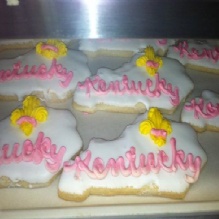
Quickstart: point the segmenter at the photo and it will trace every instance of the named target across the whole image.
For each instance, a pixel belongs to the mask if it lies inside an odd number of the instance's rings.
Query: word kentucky
[[[110,92],[115,94],[116,95],[122,95],[126,94],[135,95],[140,95],[152,97],[160,97],[162,93],[170,96],[170,101],[172,105],[176,106],[180,103],[179,92],[179,88],[176,86],[175,88],[171,83],[167,83],[165,79],[160,79],[158,72],[156,75],[155,73],[155,79],[153,82],[151,79],[147,79],[143,85],[142,81],[137,81],[137,82],[132,80],[130,81],[127,75],[123,75],[122,79],[121,81],[115,80],[117,81],[111,81],[108,85],[105,80],[101,79],[98,75],[93,78],[88,78],[83,82],[79,82],[78,85],[79,89],[85,89],[88,96],[90,96],[90,93],[93,92],[100,95],[105,95]]]
[[[39,66],[34,65],[32,66],[26,65],[22,67],[21,62],[18,62],[13,65],[13,69],[11,70],[0,70],[0,82],[4,82],[16,79],[17,80],[25,78],[25,79],[34,78],[35,78],[43,80],[49,79],[50,81],[55,75],[59,80],[60,78],[60,86],[63,87],[68,87],[73,77],[73,72],[71,71],[68,72],[66,68],[64,68],[61,64],[57,63],[56,59],[52,59],[51,66],[47,68],[46,64],[42,64]]]
[[[52,143],[50,138],[49,137],[45,137],[43,132],[40,132],[37,137],[35,144],[30,140],[28,140],[28,139],[24,141],[23,146],[20,146],[20,144],[16,143],[13,146],[12,150],[11,150],[9,145],[8,144],[4,144],[2,148],[0,148],[0,165],[14,163],[27,162],[31,162],[37,165],[41,163],[44,159],[45,161],[45,166],[48,170],[50,172],[56,172],[60,170],[65,152],[66,152],[66,147],[63,146],[59,148],[54,144]],[[22,147],[22,149],[20,153],[19,152],[19,148]]]
[[[80,178],[80,173],[83,172],[87,174],[90,178],[95,179],[103,179],[109,174],[115,177],[122,175],[125,177],[131,176],[138,177],[142,175],[147,175],[151,173],[159,174],[160,170],[162,170],[170,173],[180,171],[178,170],[185,171],[185,179],[187,183],[194,183],[198,179],[200,172],[202,164],[202,160],[199,156],[195,157],[192,153],[187,154],[187,156],[183,150],[177,150],[176,145],[176,139],[172,138],[170,141],[171,151],[170,155],[166,154],[165,151],[161,150],[157,153],[140,154],[139,158],[136,153],[136,148],[132,146],[125,154],[125,156],[120,156],[116,159],[112,158],[108,159],[105,163],[101,157],[92,158],[92,152],[88,150],[85,153],[85,158],[81,160],[81,157],[77,156],[74,162],[68,161],[64,163],[64,171],[74,171],[74,178]],[[187,175],[190,171],[192,175]],[[170,164],[166,163],[171,160]],[[135,164],[138,163],[138,165]]]

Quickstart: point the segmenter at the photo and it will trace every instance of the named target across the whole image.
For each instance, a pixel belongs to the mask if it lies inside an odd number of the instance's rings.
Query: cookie
[[[184,198],[191,184],[195,183],[198,179],[202,168],[205,164],[208,158],[198,142],[196,132],[187,124],[170,121],[164,118],[157,108],[152,108],[145,114],[140,115],[134,123],[126,127],[121,136],[114,140],[92,139],[86,151],[84,151],[72,161],[65,162],[58,186],[58,193],[59,197],[65,200],[78,201],[82,201],[86,199],[91,195],[107,196],[120,195],[136,195],[145,196],[152,195],[173,198]]]
[[[45,42],[48,40],[44,39],[4,39],[0,40],[0,52],[8,50],[23,49],[31,49],[35,48],[36,44],[40,42]],[[68,39],[59,39],[59,41],[62,41],[67,47],[72,44],[71,43],[72,40]]]
[[[57,102],[64,101],[72,96],[78,82],[91,75],[90,71],[87,65],[87,57],[79,51],[68,50],[63,42],[55,40],[49,40],[45,43],[41,42],[37,44],[36,49],[30,51],[14,59],[8,59],[0,60],[0,99],[5,100],[12,99],[17,100],[21,100],[26,96],[32,94],[39,96],[41,99],[52,102]]]
[[[63,162],[69,160],[81,150],[82,146],[82,141],[76,129],[76,121],[72,114],[66,110],[57,110],[50,108],[46,108],[42,106],[39,99],[33,96],[27,96],[23,102],[22,108],[15,109],[10,116],[1,121],[0,122],[0,188],[9,187],[21,187],[30,188],[48,186],[62,170]]]
[[[73,107],[78,110],[86,112],[93,113],[98,110],[126,113],[143,113],[151,107],[156,107],[167,113],[173,113],[176,108],[185,98],[191,91],[193,88],[193,83],[187,75],[184,66],[177,61],[169,58],[156,56],[152,47],[148,47],[145,51],[145,53],[140,55],[135,55],[130,62],[125,64],[120,68],[114,71],[109,69],[103,68],[99,69],[96,75],[86,78],[84,82],[79,82],[74,94],[73,101]]]
[[[208,130],[211,131],[219,131],[219,94],[216,93],[209,90],[204,90],[201,95],[201,97],[196,97],[185,103],[181,115],[181,121],[184,122],[189,123],[196,131],[201,132]]]
[[[169,47],[168,54],[167,52],[167,57],[171,58],[176,59],[188,68],[191,69],[212,73],[219,73],[219,49],[218,45],[216,45],[205,43],[197,43],[190,41],[189,42],[185,41],[180,41],[177,45]]]

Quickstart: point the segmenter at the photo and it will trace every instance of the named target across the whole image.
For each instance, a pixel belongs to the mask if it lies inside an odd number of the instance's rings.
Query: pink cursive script
[[[217,47],[215,47],[211,49],[204,48],[200,50],[199,50],[195,48],[189,48],[189,44],[185,41],[182,42],[181,42],[176,46],[174,46],[175,51],[180,53],[180,57],[184,57],[185,56],[189,58],[190,59],[199,60],[204,58],[208,58],[208,59],[213,61],[215,64],[219,59],[219,48]]]
[[[41,64],[40,66],[33,65],[33,66],[26,65],[22,67],[22,66],[20,62],[15,63],[12,70],[0,70],[0,82],[4,82],[12,80],[17,80],[25,78],[26,79],[31,78],[35,78],[43,80],[50,80],[55,76],[60,79],[60,86],[63,87],[68,87],[73,77],[73,72],[71,71],[68,72],[62,65],[57,63],[56,59],[53,59],[50,67],[48,69],[45,64]]]
[[[204,100],[205,99],[199,98],[195,99],[192,99],[189,104],[188,102],[184,107],[184,109],[188,111],[194,111],[194,117],[197,119],[199,119],[200,115],[202,118],[210,119],[219,116],[219,103],[218,103],[214,105],[211,102],[205,103]]]
[[[0,165],[5,164],[9,164],[13,162],[17,163],[24,162],[32,162],[35,164],[40,164],[45,158],[45,165],[48,170],[49,171],[53,173],[59,171],[62,165],[62,163],[63,157],[66,151],[66,147],[62,146],[57,152],[57,146],[54,144],[52,144],[51,139],[47,137],[45,137],[43,132],[40,132],[36,140],[35,144],[30,140],[25,140],[23,144],[22,150],[20,153],[18,152],[20,147],[19,143],[15,143],[11,152],[10,154],[9,150],[10,152],[9,145],[7,144],[3,145],[3,146],[0,151]]]
[[[77,86],[81,89],[85,89],[88,96],[90,96],[90,94],[93,90],[96,94],[101,94],[105,95],[110,92],[114,93],[116,95],[120,95],[129,94],[136,95],[136,94],[145,96],[154,97],[160,97],[161,93],[165,94],[170,96],[170,101],[172,105],[176,106],[180,103],[179,96],[179,90],[177,86],[173,88],[172,84],[168,83],[167,83],[165,79],[160,79],[158,72],[156,75],[155,73],[155,78],[154,85],[151,79],[147,79],[145,82],[144,87],[146,88],[143,88],[143,83],[140,81],[136,82],[132,80],[133,81],[129,81],[129,79],[127,75],[123,75],[123,76],[121,81],[112,81],[108,84],[102,79],[98,76],[98,75],[93,78],[94,79],[88,78],[83,82],[79,82]]]
[[[184,150],[176,150],[176,139],[172,138],[170,141],[171,147],[171,155],[169,156],[164,152],[166,151],[161,150],[156,154],[152,153],[144,154],[140,154],[139,159],[138,166],[136,166],[136,150],[133,146],[125,153],[125,157],[120,156],[116,159],[112,158],[109,159],[105,165],[104,162],[100,157],[95,158],[92,165],[90,164],[92,152],[87,149],[85,158],[82,160],[78,155],[73,163],[68,161],[64,163],[64,171],[68,171],[75,170],[75,177],[79,178],[81,172],[85,172],[90,178],[95,179],[103,179],[109,174],[115,177],[121,174],[126,177],[131,176],[138,177],[142,175],[146,175],[152,172],[158,174],[161,169],[167,172],[175,172],[179,169],[185,171],[189,169],[193,174],[192,176],[186,175],[185,180],[189,183],[194,183],[198,178],[200,173],[202,162],[201,158],[199,156],[195,157],[190,153],[186,156]],[[170,157],[172,160],[168,167],[165,163],[169,160],[169,159]],[[128,163],[128,165],[125,164]]]

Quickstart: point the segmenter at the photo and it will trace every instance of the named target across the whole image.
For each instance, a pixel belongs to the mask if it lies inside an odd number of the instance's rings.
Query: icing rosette
[[[141,122],[139,126],[139,129],[140,133],[145,135],[150,134],[150,137],[154,142],[159,147],[163,146],[166,142],[167,135],[171,133],[172,132],[172,128],[170,123],[168,120],[164,119],[162,115],[158,109],[156,108],[151,108],[148,113],[148,119]]]
[[[48,116],[48,112],[45,107],[44,107],[40,105],[40,101],[37,97],[31,96],[27,96],[23,102],[23,107],[19,109],[15,109],[11,114],[10,120],[12,125],[19,126],[19,127],[26,136],[29,136],[32,132],[34,127],[36,127],[37,123],[40,122],[44,122],[46,121]]]
[[[53,40],[51,39],[46,42],[47,43],[41,42],[36,45],[36,53],[41,55],[41,56],[45,57],[49,59],[55,59],[64,56],[68,55],[67,54],[67,48],[65,44],[61,41],[57,40]]]
[[[82,149],[82,140],[76,129],[77,124],[75,118],[69,110],[59,109],[53,109],[49,107],[44,108],[40,100],[34,96],[27,96],[23,101],[23,105],[18,107],[8,116],[0,122],[0,188],[13,188],[13,187],[29,189],[49,186],[53,180],[57,177],[59,172],[62,170],[64,162],[69,160]]]
[[[149,47],[146,48],[145,51],[144,55],[140,57],[136,60],[136,64],[138,67],[142,67],[145,66],[147,72],[150,76],[154,76],[155,74],[161,66],[162,66],[163,62],[160,56],[155,56],[154,48],[149,46]]]
[[[40,106],[41,104],[39,98],[37,98],[32,96],[28,96],[23,100],[23,104],[22,102],[24,108],[27,109],[31,109],[31,110]]]
[[[47,120],[48,113],[46,109],[44,107],[40,106],[40,107],[35,108],[32,113],[33,116],[34,114],[34,118],[35,117],[37,121],[42,122],[43,122]]]

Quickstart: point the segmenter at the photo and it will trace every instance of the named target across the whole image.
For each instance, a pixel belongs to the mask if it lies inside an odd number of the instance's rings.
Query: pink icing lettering
[[[215,118],[215,117],[219,116],[219,103],[218,103],[214,105],[213,103],[209,102],[204,102],[204,99],[201,98],[191,99],[190,103],[187,103],[184,107],[185,110],[190,111],[194,111],[194,117],[195,119],[199,119],[201,117],[207,119]]]
[[[23,143],[22,158],[24,159],[21,159],[25,162],[31,162],[33,161],[34,149],[33,143],[29,140],[25,140],[24,145]]]
[[[15,79],[20,80],[24,78],[28,79],[29,78],[36,78],[42,80],[50,80],[55,76],[60,79],[59,83],[61,87],[68,87],[73,78],[73,72],[71,71],[67,71],[62,65],[57,63],[56,59],[53,59],[50,67],[48,69],[45,64],[41,64],[40,66],[33,66],[25,65],[22,69],[21,63],[19,62],[14,64],[12,70],[0,70],[0,82],[4,82],[9,81]]]
[[[18,163],[22,161],[22,158],[21,153],[19,156],[18,153],[19,147],[20,145],[16,143],[15,145],[14,143],[14,145],[11,157],[14,157],[14,162]],[[1,161],[0,163],[1,165]]]
[[[97,83],[100,78],[97,76],[96,75],[92,81],[91,78],[86,78],[86,79],[83,83],[83,84],[80,82],[78,82],[78,83],[79,88],[86,88],[86,93],[90,98],[90,94],[92,89],[95,90],[96,90],[95,88],[95,84]]]
[[[184,151],[176,149],[176,139],[172,138],[170,141],[171,149],[171,153],[169,157],[162,149],[156,154],[152,153],[144,154],[140,154],[139,158],[139,162],[136,162],[137,158],[136,153],[136,148],[132,146],[125,154],[125,157],[120,156],[116,159],[110,158],[105,165],[102,158],[98,157],[94,159],[93,164],[90,164],[92,155],[92,152],[88,150],[85,153],[85,158],[81,160],[81,157],[77,156],[74,162],[70,161],[64,162],[64,171],[75,171],[75,176],[73,177],[80,178],[81,171],[85,173],[91,178],[100,180],[105,178],[109,174],[115,177],[121,174],[126,177],[131,176],[138,177],[142,175],[146,175],[152,172],[153,173],[158,174],[161,169],[167,172],[175,172],[179,169],[187,171],[185,179],[188,183],[193,183],[197,180],[201,170],[202,162],[201,158],[199,156],[195,157],[190,152],[186,157]],[[172,161],[167,166],[167,163],[170,157],[172,157]],[[188,169],[194,175],[188,175]],[[138,163],[138,166],[135,164]]]
[[[107,85],[106,81],[102,80],[98,75],[92,78],[88,78],[83,82],[79,82],[78,84],[78,88],[80,89],[84,89],[88,97],[90,97],[92,92],[93,92],[97,95],[105,95],[110,92],[116,95],[123,95],[125,94],[136,95],[136,94],[145,96],[154,97],[160,97],[161,93],[165,94],[170,96],[170,101],[172,105],[176,106],[180,103],[179,96],[179,90],[177,86],[173,88],[172,84],[168,83],[167,83],[165,79],[160,79],[158,72],[156,75],[155,73],[155,78],[154,83],[151,79],[147,79],[145,82],[145,88],[143,88],[143,85],[141,81],[136,82],[132,80],[130,82],[127,75],[123,75],[122,80],[120,81],[112,81]]]
[[[13,159],[9,156],[8,155],[9,146],[10,145],[7,144],[3,145],[2,150],[2,157],[4,157],[4,162],[5,164],[9,164],[12,160]],[[0,159],[0,164],[3,163]]]
[[[181,42],[176,46],[174,46],[174,50],[179,53],[181,58],[183,58],[185,56],[190,59],[198,60],[206,58],[214,62],[215,64],[219,59],[219,48],[217,47],[210,49],[204,48],[199,50],[195,48],[189,48],[189,44],[185,41],[182,42]]]
[[[119,95],[123,95],[125,92],[125,88],[121,88],[120,81],[116,80],[118,81],[110,82],[109,87],[108,86],[107,92],[112,91],[115,93],[113,94]],[[99,88],[98,91],[99,93]]]
[[[190,155],[191,159],[190,164],[193,165],[194,175],[195,176],[192,176],[186,175],[186,181],[189,183],[193,183],[197,181],[200,173],[202,161],[200,157],[197,157],[196,156],[195,161],[193,164],[192,158],[193,158],[191,154]]]
[[[160,150],[158,154],[158,161],[160,168],[162,168],[164,171],[169,172],[174,172],[177,170],[173,168],[172,167],[170,168],[164,164],[167,162],[168,162],[169,158],[166,153],[162,150]]]
[[[45,137],[43,132],[40,132],[37,137],[35,144],[30,140],[25,140],[21,151],[19,155],[18,152],[20,145],[17,143],[14,144],[13,148],[11,153],[9,155],[9,145],[7,144],[3,145],[3,146],[0,151],[0,165],[13,163],[13,162],[17,163],[24,162],[32,162],[37,165],[38,164],[40,164],[44,159],[45,161],[45,166],[48,170],[50,172],[55,172],[59,171],[62,165],[63,158],[66,151],[66,147],[62,146],[58,150],[56,145],[51,143],[51,139],[47,137]]]
[[[132,175],[137,177],[141,175],[141,170],[140,168],[138,169],[135,164],[136,160],[136,153],[135,149],[136,151],[135,147],[131,147],[129,151],[128,152],[127,151],[125,155],[127,159],[129,164],[129,168]]]

